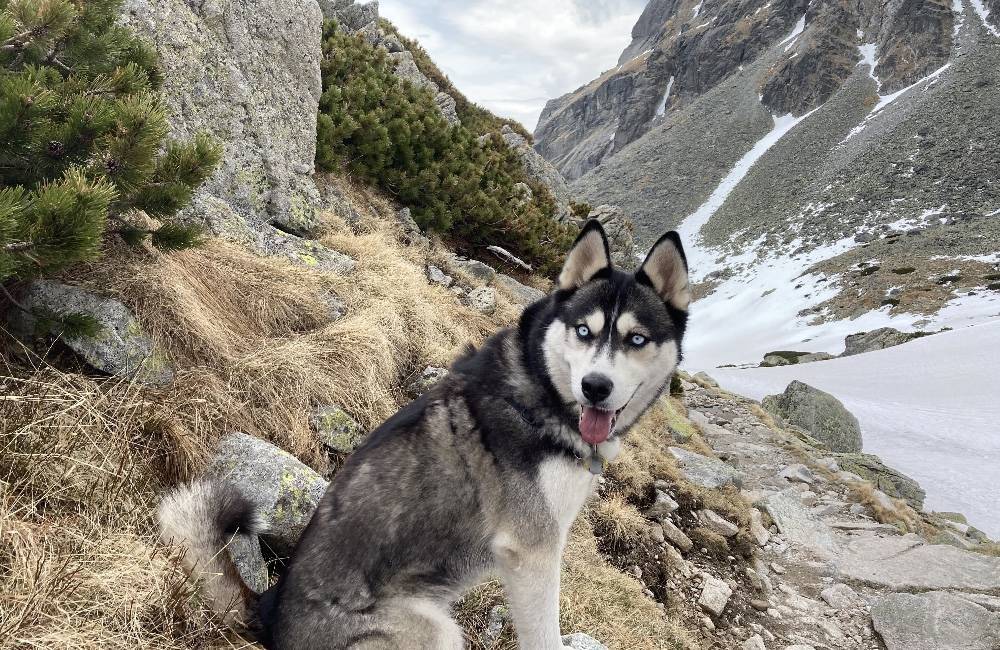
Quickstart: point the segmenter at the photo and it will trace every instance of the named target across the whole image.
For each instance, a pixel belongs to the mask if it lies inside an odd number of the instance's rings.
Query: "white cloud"
[[[380,14],[396,24],[404,35],[418,40],[441,68],[467,97],[500,115],[517,119],[530,129],[534,128],[545,101],[576,89],[616,65],[618,56],[631,40],[631,29],[645,5],[645,0],[446,0],[380,0]]]

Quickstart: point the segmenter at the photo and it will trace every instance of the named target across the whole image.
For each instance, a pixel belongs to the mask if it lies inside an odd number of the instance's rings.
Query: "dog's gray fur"
[[[555,293],[526,309],[517,328],[505,329],[455,363],[449,376],[378,428],[347,461],[324,496],[278,583],[257,599],[220,558],[220,546],[234,528],[253,529],[252,510],[238,499],[239,487],[204,481],[168,497],[160,508],[163,536],[186,544],[192,572],[199,566],[211,572],[210,595],[223,610],[241,593],[247,608],[237,612],[268,648],[378,650],[463,648],[462,633],[449,614],[449,605],[487,573],[497,573],[504,584],[520,644],[532,650],[562,649],[558,620],[560,559],[569,527],[596,484],[589,467],[594,452],[577,431],[582,405],[618,412],[611,437],[597,447],[601,458],[611,460],[618,454],[623,434],[662,392],[679,359],[688,301],[686,264],[678,237],[670,232],[655,245],[641,268],[633,275],[612,269],[606,237],[596,221],[585,227],[568,258]],[[616,388],[600,403],[590,403],[577,386],[581,376],[602,372]]]

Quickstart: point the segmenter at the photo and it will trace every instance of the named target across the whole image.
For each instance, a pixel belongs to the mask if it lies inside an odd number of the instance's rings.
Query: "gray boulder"
[[[871,610],[873,626],[884,642],[888,650],[941,650],[947,648],[967,650],[995,650],[1000,647],[1000,615],[985,608],[957,594],[945,592],[932,592],[923,594],[894,593],[884,596],[875,602]]]
[[[817,439],[828,446],[831,450],[839,452],[860,452],[862,448],[862,436],[859,421],[833,396],[797,380],[791,382],[782,394],[767,396],[761,402],[764,409],[792,424],[806,430]]]
[[[130,310],[119,301],[102,297],[80,288],[46,280],[35,280],[28,285],[20,299],[21,305],[37,313],[47,312],[57,314],[79,313],[93,317],[101,329],[92,337],[80,336],[76,337],[62,336],[62,341],[94,369],[110,375],[131,378],[151,386],[165,386],[173,380],[173,371],[163,352],[157,349]],[[32,314],[14,308],[7,316],[13,331],[25,338],[38,334],[39,323]],[[61,335],[58,323],[52,323],[47,334],[54,336]]]
[[[879,457],[872,454],[856,453],[848,454],[835,454],[835,460],[842,470],[857,475],[862,479],[873,483],[875,487],[891,497],[905,499],[912,507],[918,511],[922,509],[926,493],[917,481],[886,465]]]
[[[172,136],[187,138],[205,131],[223,144],[226,152],[216,173],[199,189],[185,217],[209,226],[215,234],[239,241],[268,222],[298,234],[313,232],[319,224],[315,209],[319,196],[311,177],[314,167],[318,102],[321,91],[320,71],[322,14],[317,3],[292,0],[248,0],[244,2],[190,2],[186,0],[125,0],[120,18],[155,48],[164,79],[163,93]],[[225,204],[232,212],[221,208],[212,198]]]
[[[512,277],[505,274],[499,273],[494,280],[494,284],[503,290],[516,302],[523,305],[528,305],[544,298],[546,294],[539,290],[521,283]]]
[[[493,281],[497,275],[496,270],[492,267],[478,260],[470,259],[454,255],[450,260],[450,264],[453,270],[459,271],[465,274],[475,281],[484,285]]]
[[[310,424],[322,444],[332,451],[342,454],[348,454],[354,451],[364,439],[365,432],[358,422],[338,406],[331,405],[318,407],[310,417]]]
[[[717,489],[728,485],[732,485],[738,488],[742,487],[743,477],[740,472],[722,461],[677,447],[670,447],[668,450],[678,462],[679,467],[685,479],[696,485],[711,489]]]
[[[918,332],[903,333],[893,328],[886,327],[870,331],[849,335],[845,339],[845,349],[841,356],[849,356],[896,346],[926,335],[926,333]]]
[[[732,589],[723,581],[707,574],[703,574],[705,579],[698,602],[699,606],[705,611],[715,616],[720,616],[728,603],[733,593]]]
[[[684,552],[690,551],[694,545],[692,540],[682,531],[668,519],[664,519],[661,525],[664,536],[669,542]]]
[[[238,488],[248,500],[259,509],[268,525],[268,531],[263,536],[270,545],[280,552],[291,552],[329,484],[321,476],[290,454],[267,442],[243,433],[235,433],[223,438],[206,474],[209,478],[225,480]]]

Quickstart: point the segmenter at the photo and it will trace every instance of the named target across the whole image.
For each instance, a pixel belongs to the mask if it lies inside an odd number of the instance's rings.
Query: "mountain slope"
[[[696,291],[688,358],[693,367],[759,361],[764,351],[782,349],[839,352],[843,335],[888,324],[904,329],[964,324],[999,314],[1000,186],[994,171],[1000,163],[1000,133],[988,114],[1000,101],[1000,41],[987,6],[956,0],[952,6],[930,1],[851,6],[841,3],[758,2],[650,3],[624,55],[640,57],[571,96],[554,100],[536,132],[536,148],[559,166],[588,152],[589,141],[572,133],[627,124],[634,114],[614,107],[643,103],[646,119],[639,131],[619,129],[612,154],[575,181],[572,187],[590,202],[620,204],[635,220],[637,238],[649,242],[665,229],[679,227],[689,250]],[[593,124],[579,115],[595,115],[593,98],[629,76],[633,85],[652,79],[671,90],[661,118],[649,98],[620,95]],[[723,49],[741,43],[721,67],[709,65],[698,44],[711,37]]]

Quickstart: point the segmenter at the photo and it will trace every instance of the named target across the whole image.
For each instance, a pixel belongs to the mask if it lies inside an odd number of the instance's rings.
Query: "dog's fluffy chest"
[[[562,534],[566,533],[581,508],[594,489],[597,477],[579,463],[565,458],[550,458],[541,463],[538,470],[538,482],[551,514],[557,523]]]

